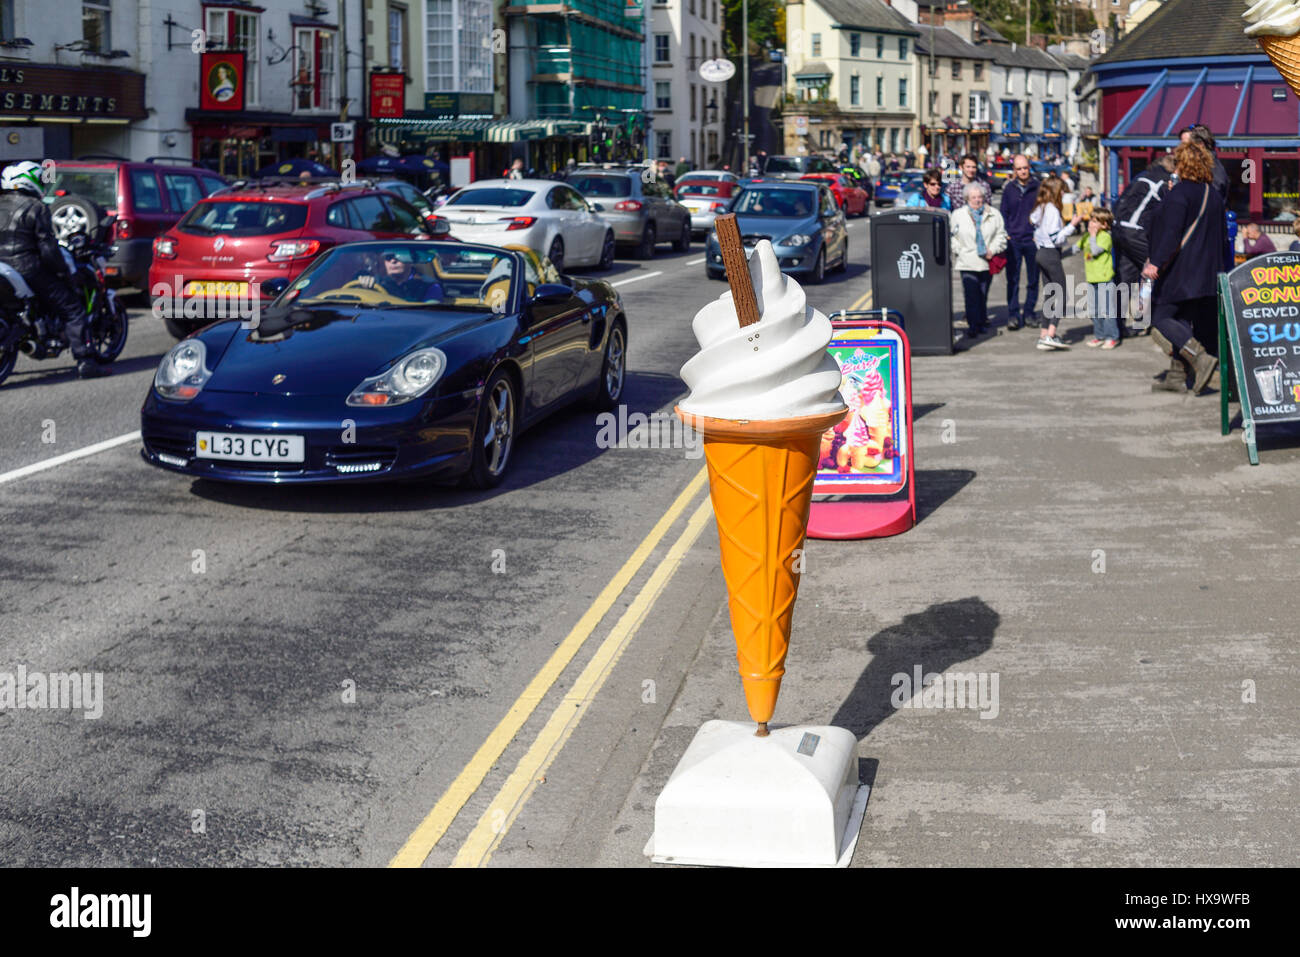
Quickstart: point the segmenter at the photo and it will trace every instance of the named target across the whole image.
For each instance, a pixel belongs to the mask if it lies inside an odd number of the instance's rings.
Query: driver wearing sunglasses
[[[381,254],[383,274],[377,278],[370,274],[361,275],[357,280],[366,288],[379,288],[393,296],[411,302],[440,302],[443,297],[443,288],[439,282],[425,279],[414,271],[412,253],[403,249],[390,249]]]

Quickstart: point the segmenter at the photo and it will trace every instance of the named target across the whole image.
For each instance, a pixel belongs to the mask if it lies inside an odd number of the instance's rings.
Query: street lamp
[[[747,172],[749,165],[749,96],[748,23],[748,0],[742,0],[742,47],[741,52],[743,67],[742,94],[743,112],[742,161],[740,169]]]

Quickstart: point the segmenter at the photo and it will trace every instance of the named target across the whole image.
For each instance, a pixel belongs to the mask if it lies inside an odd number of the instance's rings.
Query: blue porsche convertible
[[[394,241],[348,244],[324,254],[290,285],[281,279],[277,298],[254,320],[219,321],[182,340],[163,358],[142,409],[143,458],[153,465],[203,478],[248,483],[309,483],[425,477],[462,480],[476,488],[492,487],[504,478],[517,435],[544,416],[578,400],[604,408],[618,403],[625,379],[627,328],[621,297],[608,283],[563,275],[532,250],[451,242]]]

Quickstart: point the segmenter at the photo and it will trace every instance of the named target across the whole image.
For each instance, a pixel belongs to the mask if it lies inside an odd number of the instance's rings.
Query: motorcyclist
[[[25,161],[5,167],[0,178],[0,235],[0,259],[19,272],[30,287],[50,310],[62,320],[62,332],[77,363],[77,373],[82,379],[107,375],[108,371],[90,351],[85,339],[87,313],[70,288],[71,277],[55,237],[49,209],[42,200],[41,166],[33,162]]]

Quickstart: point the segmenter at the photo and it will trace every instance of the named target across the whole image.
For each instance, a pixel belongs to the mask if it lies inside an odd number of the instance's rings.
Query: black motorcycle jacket
[[[0,195],[0,259],[23,275],[28,276],[41,272],[60,278],[67,277],[67,267],[55,237],[49,208],[37,197],[18,191],[2,191]]]

